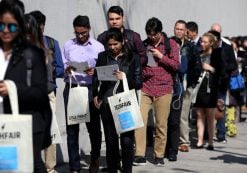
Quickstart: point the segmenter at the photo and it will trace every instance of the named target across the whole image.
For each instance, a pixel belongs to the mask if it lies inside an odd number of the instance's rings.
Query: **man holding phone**
[[[71,86],[73,87],[77,86],[77,81],[81,87],[82,86],[88,87],[89,96],[90,122],[86,124],[91,144],[91,161],[89,169],[89,173],[94,173],[98,172],[99,168],[99,161],[101,145],[101,131],[100,118],[98,110],[93,104],[92,89],[92,77],[94,73],[95,69],[94,69],[98,55],[100,52],[104,51],[104,47],[101,43],[94,39],[90,37],[90,28],[91,30],[89,19],[87,16],[82,16],[78,15],[73,22],[74,32],[76,37],[66,42],[64,46],[63,55],[63,61],[66,75],[65,79],[64,100],[66,113],[67,115],[67,107],[70,84],[69,84],[71,72],[73,70],[75,75],[76,81],[73,77]],[[74,125],[66,125],[67,133],[67,143],[68,147],[69,161],[70,173],[80,173],[80,165],[79,144],[78,140],[79,132],[79,123]],[[81,71],[77,71],[76,67],[72,65],[71,66],[72,62],[80,63],[84,62],[88,62],[88,67]]]

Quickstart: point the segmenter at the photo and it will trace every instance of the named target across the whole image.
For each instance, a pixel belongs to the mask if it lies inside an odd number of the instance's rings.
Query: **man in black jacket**
[[[124,14],[123,9],[119,6],[113,6],[111,7],[110,7],[107,13],[109,27],[118,28],[120,28],[123,34],[124,38],[124,42],[130,50],[136,53],[140,57],[141,63],[142,66],[146,65],[147,61],[146,51],[139,34],[131,30],[124,28]],[[99,35],[97,39],[100,42],[105,46],[105,49],[107,49],[106,41],[106,37],[107,31],[105,31]]]
[[[225,71],[224,76],[222,76],[219,82],[220,82],[220,86],[221,86],[219,90],[219,94],[218,98],[221,99],[225,100],[226,99],[226,95],[228,88],[232,72],[236,71],[237,69],[237,64],[235,56],[234,51],[231,45],[228,44],[221,39],[221,35],[220,32],[213,30],[209,31],[209,32],[216,36],[217,40],[218,40],[217,45],[218,48],[221,49],[221,57],[225,65],[223,65],[225,69],[224,68]],[[225,118],[222,118],[217,121],[217,135],[218,142],[226,143],[226,139],[225,137],[226,135]]]

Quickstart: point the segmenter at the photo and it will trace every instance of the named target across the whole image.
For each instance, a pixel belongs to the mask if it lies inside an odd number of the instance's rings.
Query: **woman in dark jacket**
[[[209,140],[208,138],[208,143],[207,150],[214,150],[213,144],[214,128],[215,128],[214,123],[214,119],[215,109],[217,104],[218,92],[219,92],[218,88],[221,86],[219,82],[223,74],[224,68],[223,62],[221,56],[221,49],[217,48],[214,48],[216,43],[216,37],[211,33],[205,33],[202,37],[201,47],[202,51],[200,57],[201,57],[202,65],[203,71],[204,69],[205,76],[202,81],[197,96],[195,106],[197,110],[197,133],[198,139],[196,147],[199,148],[203,148],[204,141],[203,140],[203,136],[205,129],[205,125],[207,125],[208,134]]]
[[[103,52],[99,54],[97,62],[96,67],[109,65],[118,64],[120,70],[114,71],[114,75],[118,80],[122,80],[116,92],[123,92],[123,88],[122,81],[124,72],[126,75],[129,86],[130,89],[134,89],[138,90],[142,88],[141,67],[139,57],[135,54],[124,47],[123,42],[123,37],[120,29],[114,28],[110,28],[107,33],[107,37],[108,50]],[[108,103],[107,98],[113,95],[113,89],[117,81],[101,81],[101,86],[97,77],[97,73],[95,73],[94,78],[93,88],[94,102],[96,107],[100,109],[105,135],[106,145],[106,154],[108,169],[109,173],[116,173],[120,166],[120,158],[118,136],[114,123],[112,114]],[[121,156],[122,160],[122,168],[124,173],[132,173],[132,165],[134,153],[133,149],[134,147],[134,131],[130,131],[120,134],[120,141],[122,152]],[[100,86],[99,91],[98,89],[99,85]]]
[[[41,49],[29,44],[26,40],[24,18],[24,16],[21,9],[16,5],[7,1],[2,1],[0,4],[0,49],[3,53],[2,54],[3,61],[7,64],[4,71],[1,75],[3,80],[12,80],[16,84],[19,104],[19,110],[21,114],[32,114],[33,140],[34,170],[35,173],[42,173],[46,172],[41,156],[41,150],[45,147],[50,144],[50,134],[49,136],[51,118],[51,114],[47,92],[47,76],[44,53]],[[10,105],[9,101],[8,92],[4,81],[0,83],[0,96],[3,97],[3,107],[4,113],[11,113]],[[25,154],[31,154],[30,152]]]

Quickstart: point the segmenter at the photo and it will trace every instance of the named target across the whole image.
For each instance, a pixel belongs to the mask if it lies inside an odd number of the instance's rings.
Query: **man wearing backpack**
[[[162,24],[160,20],[153,17],[147,21],[145,29],[148,38],[144,42],[146,50],[149,55],[148,59],[148,63],[143,69],[143,87],[141,91],[141,101],[140,108],[144,123],[144,127],[135,130],[135,135],[136,147],[135,156],[133,164],[138,166],[139,165],[146,165],[146,160],[145,156],[146,150],[146,133],[148,113],[153,105],[155,116],[156,124],[155,128],[154,149],[155,165],[160,166],[164,166],[164,158],[166,142],[167,134],[167,122],[170,110],[170,105],[172,97],[173,87],[173,74],[178,70],[179,64],[179,50],[177,45],[174,40],[166,40],[168,39],[165,34],[162,33]],[[170,47],[168,50],[168,44]]]
[[[64,74],[64,67],[63,65],[61,52],[59,46],[58,41],[48,36],[43,35],[43,39],[45,47],[49,50],[49,55],[51,55],[51,61],[52,61],[48,67],[48,71],[50,71],[49,84],[48,82],[49,97],[50,103],[52,110],[53,113],[55,113],[56,103],[56,97],[55,95],[57,86],[56,85],[56,78],[63,78]],[[55,173],[56,159],[56,144],[52,144],[47,148],[45,150],[45,163],[48,173]],[[46,20],[46,17],[42,12],[38,11],[33,11],[29,13],[34,17],[40,28],[43,34]]]
[[[139,34],[131,30],[124,28],[124,14],[123,9],[119,6],[111,6],[108,11],[107,14],[108,19],[108,23],[110,27],[120,28],[123,34],[125,43],[130,50],[133,51],[139,55],[141,62],[142,66],[143,65],[147,63],[147,59],[146,52]],[[97,39],[99,41],[104,45],[107,50],[106,36],[107,32],[108,31],[105,31],[99,35]]]
[[[176,82],[174,86],[174,90],[170,114],[168,120],[167,144],[166,152],[166,156],[169,161],[176,161],[179,147],[180,129],[180,121],[182,114],[185,120],[188,120],[189,109],[191,104],[191,94],[192,88],[194,88],[197,82],[202,70],[200,58],[199,53],[196,46],[188,40],[186,38],[186,22],[183,20],[179,20],[175,22],[174,31],[174,36],[175,40],[178,39],[181,41],[180,46],[180,65],[178,73],[178,80],[176,77]],[[183,151],[187,149],[188,151],[188,143],[183,144],[183,149],[180,145],[180,150],[184,149]],[[187,125],[186,129],[190,127]],[[175,87],[178,85],[179,87]],[[179,94],[177,93],[179,90]],[[180,130],[184,130],[184,128]]]

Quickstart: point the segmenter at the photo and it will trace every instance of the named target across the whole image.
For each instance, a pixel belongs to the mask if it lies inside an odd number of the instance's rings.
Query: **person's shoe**
[[[146,164],[146,158],[141,156],[135,156],[133,163],[134,166],[145,166]]]
[[[168,156],[168,160],[171,161],[177,161],[177,155],[175,154],[171,154]]]
[[[99,159],[97,159],[92,161],[91,162],[89,168],[89,173],[98,173],[99,171]]]
[[[218,139],[217,142],[225,144],[227,143],[227,140],[225,139]]]
[[[208,145],[206,149],[212,151],[214,150],[214,146],[210,145]]]
[[[238,120],[241,122],[246,122],[246,118],[242,118],[242,117]]]
[[[154,164],[159,167],[164,167],[164,163],[165,165],[164,160],[163,158],[162,158],[155,158]]]
[[[183,144],[179,146],[179,150],[182,152],[189,152],[189,147],[187,145]]]
[[[203,149],[204,147],[203,143],[202,145],[196,145],[196,149]]]

